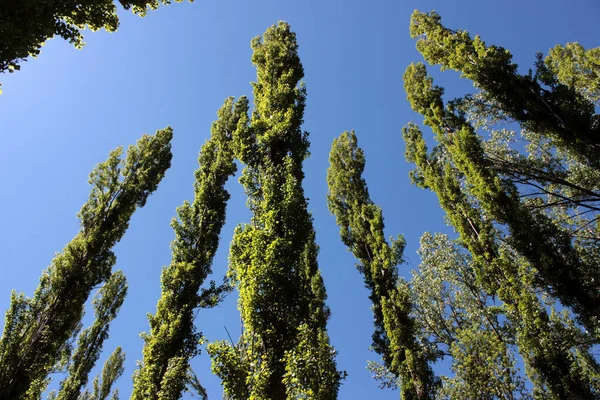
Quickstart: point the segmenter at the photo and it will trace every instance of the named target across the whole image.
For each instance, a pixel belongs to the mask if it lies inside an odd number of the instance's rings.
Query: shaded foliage
[[[446,235],[425,233],[421,239],[420,253],[422,261],[411,282],[415,317],[419,330],[419,335],[431,345],[430,353],[450,360],[453,377],[442,376],[442,387],[437,394],[438,398],[454,399],[459,398],[498,399],[532,398],[525,381],[516,364],[519,357],[517,353],[514,320],[506,317],[511,309],[489,294],[478,285],[473,261],[468,253],[458,244],[449,240]]]
[[[156,9],[161,4],[169,4],[172,0],[119,0],[118,3],[114,0],[76,0],[72,1],[56,0],[8,0],[3,2],[0,8],[0,73],[20,69],[20,63],[31,56],[35,57],[40,53],[42,45],[48,40],[56,36],[68,41],[79,49],[84,45],[82,31],[86,27],[94,31],[99,30],[103,28],[110,32],[114,31],[118,28],[119,20],[117,13],[117,4],[126,9],[130,9],[139,16],[145,16],[148,10]],[[179,2],[183,0],[174,0]]]

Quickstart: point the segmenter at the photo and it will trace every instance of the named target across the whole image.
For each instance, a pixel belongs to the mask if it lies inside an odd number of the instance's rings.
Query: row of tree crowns
[[[533,72],[521,76],[506,49],[486,45],[481,38],[443,27],[439,14],[414,12],[409,29],[427,63],[458,71],[478,89],[478,93],[443,103],[443,89],[434,85],[423,63],[410,65],[403,76],[408,100],[434,134],[436,144],[430,152],[420,127],[412,122],[403,129],[407,160],[416,166],[410,175],[414,184],[434,192],[458,238],[426,233],[421,240],[421,264],[410,280],[399,277],[398,266],[403,263],[404,237],[385,240],[383,212],[371,199],[363,174],[366,159],[354,132],[344,132],[331,146],[327,203],[340,228],[341,239],[356,258],[373,306],[374,328],[372,348],[382,359],[368,365],[383,387],[400,388],[402,399],[465,398],[490,399],[542,398],[563,399],[595,399],[600,397],[600,366],[595,350],[600,340],[600,213],[599,116],[595,111],[600,99],[600,49],[586,50],[574,43],[553,48],[545,59],[539,55]],[[143,359],[135,372],[132,399],[178,399],[186,391],[209,398],[189,363],[206,340],[193,323],[198,309],[214,307],[235,287],[238,291],[243,333],[238,341],[218,341],[207,344],[213,371],[221,380],[226,399],[335,399],[346,372],[338,371],[326,327],[330,312],[317,262],[318,245],[303,189],[303,161],[308,157],[308,134],[301,129],[306,98],[296,36],[282,21],[252,41],[252,61],[257,70],[252,113],[247,98],[227,98],[199,155],[192,202],[183,202],[171,224],[175,234],[170,265],[162,270],[161,295],[144,340]],[[172,130],[168,128],[143,137],[122,156],[122,149],[116,150],[90,174],[91,196],[80,212],[80,233],[52,260],[32,298],[13,292],[0,343],[0,399],[38,399],[46,389],[53,371],[67,372],[51,399],[95,399],[119,398],[112,385],[123,372],[124,354],[120,346],[109,356],[100,375],[86,388],[90,372],[99,358],[110,326],[125,298],[128,286],[122,271],[111,272],[116,260],[112,247],[123,237],[134,210],[143,206],[170,166]],[[236,159],[244,166],[240,180],[245,190],[253,219],[235,229],[224,283],[208,282],[229,198],[224,184],[236,173]],[[81,322],[88,297],[97,285],[102,285],[92,301],[96,321],[83,331]],[[87,5],[108,19],[114,12],[112,0]],[[437,363],[450,361],[452,376],[435,374]],[[141,13],[159,2],[127,3]],[[14,8],[0,11],[0,20],[14,17]],[[76,28],[89,20],[63,20]]]
[[[175,232],[171,264],[162,271],[162,292],[154,315],[149,316],[150,330],[144,337],[143,359],[135,373],[132,399],[177,399],[188,389],[207,399],[207,394],[190,367],[190,360],[199,353],[204,339],[193,324],[197,308],[215,307],[232,288],[239,288],[243,333],[238,343],[216,342],[208,346],[215,374],[222,378],[227,397],[240,399],[295,398],[335,399],[344,374],[336,369],[335,350],[331,347],[325,326],[330,313],[325,304],[325,290],[317,263],[318,248],[302,185],[302,164],[308,153],[307,133],[301,130],[306,92],[302,84],[303,70],[297,52],[296,37],[287,23],[280,22],[252,41],[253,62],[257,69],[252,116],[246,97],[226,99],[211,130],[211,137],[201,149],[194,187],[195,199],[180,206],[171,224]],[[0,345],[0,399],[38,399],[49,383],[49,372],[65,369],[66,376],[50,399],[104,399],[111,395],[111,387],[123,371],[124,354],[119,347],[107,361],[101,375],[85,390],[89,373],[99,357],[111,323],[122,304],[128,288],[122,272],[109,272],[116,261],[110,249],[123,235],[132,214],[156,188],[170,165],[172,132],[170,127],[151,136],[145,135],[136,146],[131,146],[123,161],[120,148],[94,170],[89,179],[93,189],[80,214],[81,231],[53,261],[32,298],[14,294]],[[236,159],[246,165],[240,180],[246,189],[253,217],[251,223],[237,227],[234,237],[226,283],[206,282],[219,241],[229,195],[224,185],[236,171]],[[85,303],[94,287],[104,282],[93,303],[97,320],[79,334]]]

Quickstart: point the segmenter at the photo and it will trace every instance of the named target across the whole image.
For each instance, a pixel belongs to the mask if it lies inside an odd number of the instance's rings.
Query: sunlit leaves
[[[296,37],[287,23],[280,22],[252,41],[252,61],[257,68],[257,80],[254,84],[254,108],[248,126],[237,129],[234,138],[236,156],[246,165],[240,180],[248,196],[248,205],[253,214],[251,223],[236,227],[231,247],[229,275],[239,290],[239,304],[244,332],[236,345],[220,342],[209,345],[208,350],[213,359],[213,371],[222,379],[226,394],[233,399],[280,399],[319,396],[336,399],[341,375],[336,369],[335,353],[328,340],[325,327],[329,312],[325,304],[325,292],[316,259],[318,250],[303,188],[302,162],[308,155],[307,134],[301,130],[306,93],[302,83],[303,69],[298,56]]]

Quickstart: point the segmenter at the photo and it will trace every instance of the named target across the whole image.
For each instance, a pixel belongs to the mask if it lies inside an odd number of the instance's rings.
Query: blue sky
[[[400,130],[410,119],[421,120],[411,111],[402,88],[402,73],[409,63],[421,60],[408,33],[409,16],[414,9],[439,11],[446,25],[480,35],[489,43],[508,47],[525,71],[533,64],[535,51],[546,51],[555,44],[578,40],[586,47],[598,47],[600,7],[595,0],[553,1],[374,1],[214,1],[199,1],[162,7],[143,19],[122,11],[120,28],[116,33],[86,32],[84,49],[79,51],[58,39],[49,41],[38,58],[23,64],[21,72],[0,76],[4,92],[0,99],[0,182],[4,191],[0,199],[0,260],[3,269],[0,284],[0,312],[7,310],[11,288],[31,295],[42,271],[78,230],[77,212],[88,196],[87,176],[96,163],[103,161],[112,148],[134,143],[142,133],[151,133],[170,124],[174,129],[173,164],[158,190],[134,216],[126,237],[116,246],[117,268],[124,270],[129,282],[129,294],[118,318],[113,323],[101,362],[119,344],[127,353],[126,371],[118,384],[123,399],[131,392],[131,377],[143,345],[138,333],[149,329],[145,314],[154,311],[160,292],[160,271],[170,260],[169,244],[174,235],[168,224],[179,204],[192,197],[193,173],[197,166],[197,153],[207,138],[217,110],[227,96],[250,95],[255,72],[251,62],[250,40],[280,19],[289,22],[297,34],[308,93],[304,129],[310,132],[312,156],[305,162],[305,188],[314,217],[320,251],[319,260],[333,314],[328,326],[331,339],[338,352],[338,366],[349,373],[341,388],[339,399],[397,399],[398,392],[379,389],[365,368],[367,360],[378,359],[369,349],[372,323],[368,294],[354,265],[354,259],[341,244],[334,218],[329,213],[325,203],[327,158],[332,140],[345,130],[355,129],[367,158],[366,178],[374,201],[383,207],[388,235],[404,234],[408,243],[406,255],[410,264],[401,266],[402,276],[418,265],[418,239],[424,231],[447,231],[435,196],[410,185]],[[211,340],[228,338],[224,326],[236,339],[240,326],[235,293],[217,308],[199,313],[196,326]],[[242,191],[235,179],[228,185],[232,196],[214,267],[216,280],[226,272],[228,247],[235,224],[249,220]],[[212,399],[221,399],[220,381],[210,373],[210,361],[204,352],[192,364]],[[434,74],[450,95],[462,93],[470,87],[454,73]]]

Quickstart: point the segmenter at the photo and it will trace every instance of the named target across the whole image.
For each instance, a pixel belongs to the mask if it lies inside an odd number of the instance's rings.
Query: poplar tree
[[[199,167],[195,174],[194,192],[195,196],[193,203],[186,201],[177,210],[178,219],[173,219],[172,224],[176,237],[171,246],[173,254],[170,266],[164,269],[162,275],[162,293],[157,305],[156,315],[149,315],[150,332],[144,336],[145,343],[142,362],[134,377],[133,399],[178,399],[190,382],[190,359],[197,355],[204,337],[194,327],[195,311],[198,307],[212,307],[218,303],[226,287],[218,287],[212,282],[210,287],[200,290],[212,268],[212,261],[218,246],[220,233],[225,220],[226,204],[230,196],[224,187],[228,179],[236,170],[234,159],[232,136],[239,129],[245,129],[247,123],[248,101],[244,96],[234,103],[234,98],[227,99],[218,113],[218,120],[212,124],[210,140],[203,146],[198,159]]]
[[[302,163],[308,156],[308,134],[301,130],[306,95],[305,86],[299,82],[303,77],[303,68],[298,56],[296,37],[287,23],[280,22],[252,41],[252,61],[257,69],[257,80],[254,84],[254,109],[248,127],[238,130],[234,136],[236,156],[245,166],[241,180],[248,197],[248,204],[253,214],[251,223],[236,227],[230,253],[230,276],[239,289],[239,302],[243,331],[239,343],[215,342],[207,348],[213,360],[213,372],[221,378],[226,396],[233,399],[336,399],[342,374],[336,370],[335,351],[329,343],[326,327],[329,311],[325,304],[326,293],[317,263],[317,247],[311,218],[302,186],[303,177]]]
[[[39,285],[31,299],[13,292],[10,306],[6,314],[4,331],[0,343],[0,399],[33,399],[40,396],[47,384],[47,375],[63,355],[69,340],[80,326],[85,303],[94,287],[108,280],[116,258],[111,249],[122,237],[128,227],[130,219],[136,209],[145,205],[148,197],[157,187],[170,165],[172,129],[166,128],[152,136],[144,135],[134,146],[130,146],[123,160],[121,147],[112,151],[106,161],[98,165],[91,174],[89,182],[92,188],[89,198],[79,213],[80,232],[53,260],[51,265],[43,272]]]
[[[534,385],[534,394],[556,399],[567,398],[595,398],[598,392],[597,379],[599,369],[589,350],[594,340],[576,327],[557,319],[555,314],[549,314],[532,285],[535,271],[530,264],[501,244],[507,242],[507,238],[502,236],[485,217],[480,208],[472,204],[469,193],[459,180],[460,174],[450,162],[444,147],[440,146],[428,154],[423,136],[415,125],[409,125],[404,132],[407,143],[407,159],[415,163],[414,180],[418,185],[435,192],[450,222],[458,232],[461,240],[473,256],[475,274],[478,285],[492,296],[497,296],[507,307],[506,315],[516,328],[516,342],[526,367],[526,373]]]
[[[340,137],[334,140],[329,158],[330,164],[327,175],[329,190],[327,198],[330,211],[335,215],[343,242],[359,261],[357,268],[364,278],[365,284],[370,293],[374,317],[373,350],[382,356],[384,365],[401,383],[401,399],[431,399],[435,397],[436,380],[429,364],[431,356],[417,339],[417,328],[411,313],[412,309],[411,292],[407,282],[398,277],[397,265],[403,262],[403,254],[405,242],[402,236],[388,243],[385,238],[382,210],[372,202],[366,183],[362,176],[365,165],[364,153],[359,147],[354,132],[344,132]]]
[[[39,54],[42,46],[46,41],[56,36],[68,41],[78,49],[84,45],[82,31],[85,27],[95,31],[103,28],[111,33],[119,27],[119,19],[117,13],[117,3],[127,10],[131,9],[134,13],[140,16],[145,16],[148,10],[157,9],[160,4],[169,4],[172,0],[94,0],[76,0],[72,1],[56,0],[19,0],[17,1],[4,1],[0,10],[0,72],[12,72],[19,69],[22,61],[31,56],[35,57]],[[174,0],[180,2],[184,0]]]
[[[68,376],[61,382],[59,391],[55,398],[57,400],[77,400],[83,387],[87,384],[89,374],[100,356],[104,342],[108,337],[110,323],[116,316],[127,294],[127,285],[125,277],[121,271],[114,272],[106,283],[98,292],[92,302],[96,319],[92,325],[80,333],[77,343],[77,348],[72,356],[66,372]]]
[[[435,86],[422,64],[410,65],[405,74],[405,86],[411,106],[425,117],[424,122],[432,129],[439,144],[429,154],[420,128],[410,123],[404,130],[408,161],[415,163],[416,167],[412,174],[414,182],[435,192],[451,223],[472,255],[476,266],[477,281],[491,295],[496,296],[510,308],[507,317],[513,318],[517,330],[516,341],[525,362],[529,376],[536,386],[534,394],[546,393],[553,398],[596,398],[598,394],[597,379],[599,368],[588,350],[594,339],[574,325],[558,320],[546,310],[536,291],[557,296],[562,301],[573,308],[586,325],[593,328],[596,322],[592,309],[598,305],[591,301],[595,293],[586,287],[579,259],[569,240],[562,235],[560,229],[543,215],[533,213],[520,202],[517,188],[509,182],[502,181],[485,159],[481,140],[461,113],[456,111],[451,102],[446,108],[442,99],[443,89]],[[508,225],[507,230],[499,230],[494,226],[494,222]]]

